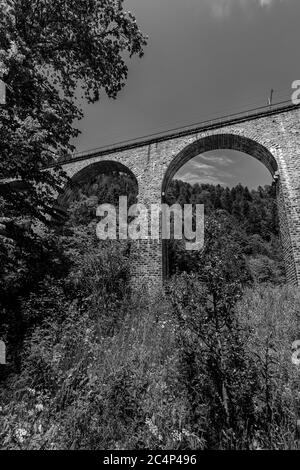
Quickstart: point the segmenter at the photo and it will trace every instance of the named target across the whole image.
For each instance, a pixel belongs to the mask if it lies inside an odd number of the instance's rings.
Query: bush
[[[174,449],[289,449],[297,447],[294,437],[296,418],[294,401],[299,381],[298,369],[291,363],[291,344],[298,336],[298,326],[300,299],[298,291],[288,287],[250,289],[234,304],[217,329],[217,321],[223,317],[207,309],[207,292],[194,276],[182,275],[171,282],[168,296],[162,293],[150,301],[145,292],[135,293],[123,314],[122,321],[107,335],[98,327],[94,314],[90,315],[90,305],[76,301],[64,304],[65,314],[54,315],[50,309],[43,322],[26,337],[21,375],[10,377],[1,391],[1,422],[0,445],[1,449]]]
[[[296,447],[295,439],[297,414],[297,405],[299,407],[299,390],[300,370],[292,362],[292,343],[300,338],[300,299],[299,290],[288,286],[278,287],[260,287],[245,292],[243,299],[238,304],[236,310],[243,334],[243,338],[245,350],[257,378],[257,383],[254,393],[253,399],[256,424],[256,442],[259,447],[269,449],[291,449]]]

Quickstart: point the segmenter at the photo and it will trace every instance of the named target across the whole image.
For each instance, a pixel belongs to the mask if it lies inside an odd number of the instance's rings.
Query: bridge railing
[[[118,142],[113,144],[73,153],[68,156],[59,159],[59,163],[66,163],[71,161],[84,159],[94,155],[104,154],[137,147],[165,140],[169,140],[173,138],[207,130],[211,128],[224,126],[231,122],[237,122],[250,119],[262,115],[274,114],[292,108],[298,108],[298,105],[293,105],[291,101],[290,100],[245,110],[236,113],[220,116],[185,126],[174,128],[169,130]]]

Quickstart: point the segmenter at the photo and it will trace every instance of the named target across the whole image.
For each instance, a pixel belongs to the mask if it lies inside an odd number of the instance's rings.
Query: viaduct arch
[[[268,149],[261,144],[247,137],[235,134],[226,134],[221,133],[206,136],[199,139],[188,145],[173,158],[164,176],[162,184],[162,199],[164,202],[164,196],[167,192],[168,187],[178,170],[191,159],[206,152],[216,150],[234,150],[243,152],[249,156],[254,158],[264,164],[274,178],[278,171],[278,166],[275,159]],[[168,263],[168,254],[166,241],[162,240],[162,263],[163,277],[167,277],[169,272]],[[278,201],[279,218],[281,214],[284,218],[284,210],[282,214],[283,205]],[[277,191],[277,200],[278,200],[280,184],[278,180]]]
[[[109,160],[102,160],[89,164],[85,166],[71,177],[71,180],[64,189],[63,193],[58,197],[58,205],[62,207],[66,207],[72,201],[72,197],[74,193],[74,189],[79,187],[86,182],[90,182],[93,178],[99,174],[111,174],[117,172],[120,174],[126,174],[132,178],[135,182],[138,190],[138,183],[134,174],[131,170],[120,162],[107,159]]]
[[[166,189],[175,174],[181,166],[196,155],[210,150],[223,149],[239,150],[261,161],[268,169],[273,176],[276,187],[282,241],[288,282],[297,286],[300,280],[300,106],[289,105],[279,108],[265,110],[209,123],[204,126],[161,136],[155,138],[102,149],[76,155],[61,162],[62,167],[72,179],[80,181],[80,176],[91,174],[100,165],[116,165],[135,177],[138,184],[138,201],[148,206],[164,201]],[[137,255],[132,274],[140,282],[144,281],[150,287],[161,285],[166,272],[165,248],[161,240],[141,240],[136,243]]]

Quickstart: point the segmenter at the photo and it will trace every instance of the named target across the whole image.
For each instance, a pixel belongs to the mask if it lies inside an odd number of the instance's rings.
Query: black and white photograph
[[[265,455],[263,451],[300,451],[300,0],[0,0],[0,449],[18,455],[47,456],[62,455],[92,467],[118,465],[131,469],[142,465],[206,467],[202,455],[241,456]]]

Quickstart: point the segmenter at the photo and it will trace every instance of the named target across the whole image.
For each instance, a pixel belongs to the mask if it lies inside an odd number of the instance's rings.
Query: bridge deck
[[[190,135],[220,128],[245,121],[249,121],[260,118],[283,113],[300,108],[300,105],[295,105],[285,101],[286,102],[277,103],[271,106],[268,105],[213,119],[203,121],[194,125],[174,129],[164,132],[129,140],[123,141],[113,144],[72,154],[70,156],[58,159],[58,163],[62,164],[84,160],[98,156],[111,154],[131,149],[138,148]],[[49,166],[50,167],[57,165],[57,163]]]

